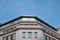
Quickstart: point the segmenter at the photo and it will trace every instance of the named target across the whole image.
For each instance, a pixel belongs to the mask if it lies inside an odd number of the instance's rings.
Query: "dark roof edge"
[[[36,17],[34,16],[20,16],[16,18],[4,23],[1,25],[0,26],[0,27],[12,22],[24,17],[27,18],[25,17],[29,18],[27,17],[34,18]]]
[[[16,18],[4,23],[1,25],[0,26],[1,27],[7,24],[17,20],[21,18],[22,17],[17,17],[19,18]]]
[[[16,18],[5,23],[1,25],[0,26],[1,27],[7,24],[17,20],[24,17],[25,19],[25,17],[30,18],[35,18],[40,21],[46,25],[50,27],[56,31],[57,31],[57,29],[47,23],[41,19],[37,18],[39,17],[33,16],[21,16],[17,18]]]
[[[35,18],[37,19],[46,25],[50,27],[56,31],[58,30],[52,26],[41,19],[37,17]]]

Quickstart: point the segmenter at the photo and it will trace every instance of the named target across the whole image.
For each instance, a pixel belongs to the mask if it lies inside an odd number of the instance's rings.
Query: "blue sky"
[[[37,16],[46,22],[55,27],[58,26],[60,26],[60,0],[0,0],[0,23],[4,23],[10,20],[20,16],[23,15],[33,15]]]

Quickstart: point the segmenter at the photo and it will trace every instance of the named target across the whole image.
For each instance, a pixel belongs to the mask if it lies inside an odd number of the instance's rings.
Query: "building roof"
[[[0,26],[1,27],[10,23],[22,18],[34,18],[38,20],[46,25],[56,31],[57,31],[57,29],[47,23],[35,16],[21,16],[17,18],[16,18],[5,23],[1,25]]]

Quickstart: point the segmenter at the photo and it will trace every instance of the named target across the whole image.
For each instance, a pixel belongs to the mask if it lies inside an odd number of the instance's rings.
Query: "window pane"
[[[47,40],[47,36],[45,34],[45,40]]]
[[[33,18],[29,18],[29,21],[37,21]]]
[[[22,38],[26,38],[26,32],[23,32],[22,34]]]
[[[6,40],[6,37],[3,37],[3,40]]]
[[[22,21],[28,21],[28,18],[23,18]]]
[[[11,40],[11,38],[12,37],[8,36],[8,40]]]
[[[13,34],[13,40],[16,40],[16,34]]]
[[[50,36],[49,39],[50,40],[51,40]]]
[[[32,32],[28,32],[28,38],[32,38]]]
[[[38,33],[36,32],[34,32],[34,38],[38,38]]]
[[[36,21],[36,19],[32,18],[22,18],[21,21]]]

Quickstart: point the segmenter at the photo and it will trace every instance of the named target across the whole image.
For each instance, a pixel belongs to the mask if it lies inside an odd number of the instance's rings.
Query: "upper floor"
[[[40,29],[44,32],[58,39],[60,39],[60,35],[57,33],[57,29],[47,23],[35,16],[21,16],[17,18],[5,23],[1,25],[0,26],[0,36],[10,33],[19,29],[35,29],[40,30]]]

